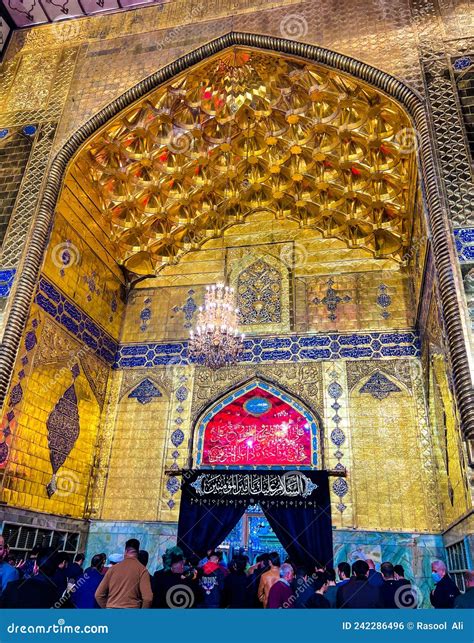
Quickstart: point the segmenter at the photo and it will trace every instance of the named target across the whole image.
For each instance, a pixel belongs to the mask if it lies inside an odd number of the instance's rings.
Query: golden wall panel
[[[15,425],[12,431],[12,447],[5,473],[1,499],[14,506],[79,518],[83,517],[91,477],[94,449],[99,426],[100,405],[81,364],[84,348],[76,340],[44,315],[37,307],[33,305],[30,318],[29,333],[32,329],[32,320],[36,320],[36,345],[34,350],[20,352],[12,384],[16,384],[16,376],[24,366],[22,360],[25,356],[28,360],[26,377],[20,379],[22,390],[21,400],[14,406]],[[53,474],[49,454],[47,420],[58,401],[74,380],[79,420],[79,435],[57,475],[57,492],[49,499],[46,487]],[[71,370],[74,365],[79,366],[79,376],[74,379]],[[42,352],[43,341],[49,342],[50,350]],[[6,413],[11,410],[12,390],[8,409]]]
[[[82,236],[57,212],[54,225],[43,266],[43,274],[51,281],[80,308],[115,338],[119,337],[124,307],[121,291],[121,283],[116,274],[97,256],[88,243],[89,239]]]
[[[466,512],[471,506],[470,494],[467,485],[464,456],[458,428],[458,419],[447,371],[447,361],[445,355],[433,353],[430,358],[429,377],[429,414],[436,454],[437,458],[439,494],[443,527],[447,527]]]
[[[149,521],[158,520],[164,473],[164,455],[166,451],[170,409],[170,397],[171,387],[158,384],[161,395],[143,404],[135,397],[129,397],[139,382],[132,382],[126,388],[122,382],[119,398],[117,404],[116,419],[104,498],[100,517],[105,520],[138,520]],[[148,377],[154,381],[154,368],[141,376],[141,382]]]
[[[433,474],[433,455],[429,452],[430,446],[422,444],[424,438],[422,429],[426,410],[420,418],[420,406],[424,408],[423,398],[418,405],[413,390],[408,389],[402,381],[383,371],[383,361],[373,363],[373,373],[380,371],[394,389],[388,394],[369,392],[371,375],[366,375],[353,385],[350,395],[350,414],[353,464],[352,481],[357,509],[357,520],[355,526],[360,529],[369,529],[401,531],[437,531],[440,527],[438,511],[433,511],[434,490],[430,491],[429,481]],[[415,394],[423,396],[418,389]],[[426,457],[430,466],[426,466]],[[423,452],[428,448],[428,454]]]

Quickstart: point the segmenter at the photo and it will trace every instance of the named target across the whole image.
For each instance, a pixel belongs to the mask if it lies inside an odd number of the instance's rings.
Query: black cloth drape
[[[203,558],[209,549],[214,549],[221,543],[240,520],[246,510],[246,505],[212,506],[188,503],[183,490],[178,528],[178,545],[183,551],[185,556],[196,555]]]
[[[324,565],[332,566],[333,556],[331,517],[327,507],[298,507],[290,509],[266,504],[262,504],[263,511],[272,529],[294,564],[305,567],[313,572],[316,561]]]
[[[328,472],[319,470],[291,471],[276,470],[258,471],[217,471],[195,470],[187,472],[183,479],[180,513],[178,528],[178,544],[187,555],[194,554],[203,557],[207,550],[215,548],[222,542],[244,514],[248,505],[254,503],[260,504],[273,530],[292,560],[297,564],[313,568],[315,561],[332,565],[333,554]]]

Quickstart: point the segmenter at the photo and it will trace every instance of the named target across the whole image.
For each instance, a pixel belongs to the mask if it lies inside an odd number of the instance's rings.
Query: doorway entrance
[[[276,552],[280,555],[280,560],[284,561],[287,557],[288,553],[284,548],[271,526],[259,504],[255,504],[249,506],[240,520],[217,549],[223,552],[229,561],[237,554],[242,552],[247,555],[251,564],[255,563],[255,560],[258,555],[269,552]]]

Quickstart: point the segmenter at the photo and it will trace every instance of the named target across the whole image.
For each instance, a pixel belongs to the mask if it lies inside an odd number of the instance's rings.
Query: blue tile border
[[[244,340],[244,348],[239,360],[240,363],[259,364],[277,361],[290,362],[347,359],[375,359],[399,357],[420,357],[419,333],[415,331],[343,333],[334,333],[311,335],[296,335],[251,337]],[[35,302],[65,328],[82,341],[101,358],[116,368],[152,367],[171,364],[182,365],[190,365],[187,341],[165,342],[155,342],[119,345],[111,336],[45,278],[41,276],[35,298]]]
[[[277,361],[298,362],[304,360],[310,361],[344,359],[378,359],[386,357],[420,357],[419,334],[414,331],[397,332],[379,332],[355,334],[334,333],[316,336],[296,335],[281,337],[258,337],[245,339],[244,346],[239,362],[256,364]],[[119,368],[148,367],[171,364],[186,365],[190,364],[187,342],[153,343],[126,345],[120,345],[114,367]],[[281,348],[283,340],[287,348]]]
[[[453,231],[454,233],[455,243],[460,263],[467,263],[474,262],[474,228],[458,228]]]
[[[12,268],[13,269],[4,269],[0,270],[0,298],[6,298],[9,296],[15,277],[16,273],[16,269]]]
[[[118,350],[118,343],[104,330],[45,278],[41,276],[35,297],[35,302],[46,312],[81,341],[87,345],[94,353],[113,366]]]

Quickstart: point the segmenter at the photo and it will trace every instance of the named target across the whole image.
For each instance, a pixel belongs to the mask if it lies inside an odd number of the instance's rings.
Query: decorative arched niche
[[[197,420],[194,435],[194,456],[196,466],[202,468],[218,468],[297,469],[322,468],[321,421],[311,410],[298,399],[267,381],[257,378],[231,390],[208,407]]]
[[[279,259],[267,253],[261,254],[251,252],[243,257],[233,268],[230,273],[229,279],[231,286],[235,289],[240,321],[243,331],[249,333],[290,332],[290,280],[288,267]]]

